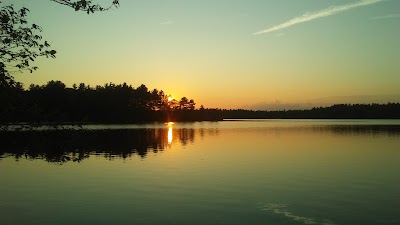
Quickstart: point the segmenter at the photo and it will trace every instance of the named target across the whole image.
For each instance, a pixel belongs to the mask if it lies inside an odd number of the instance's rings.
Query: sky
[[[392,0],[234,0],[120,0],[120,8],[88,15],[47,0],[2,0],[3,4],[13,4],[17,6],[25,6],[30,9],[29,20],[43,27],[43,36],[57,52],[57,59],[40,59],[35,63],[40,69],[32,74],[27,73],[15,75],[16,80],[24,83],[27,88],[31,83],[44,84],[51,80],[60,80],[69,86],[83,82],[92,86],[113,82],[117,84],[125,82],[135,87],[144,84],[150,89],[157,88],[177,99],[184,96],[194,99],[198,106],[203,105],[207,108],[238,108],[272,110],[309,108],[340,103],[377,103],[400,102],[400,1]],[[107,5],[113,0],[92,0]]]

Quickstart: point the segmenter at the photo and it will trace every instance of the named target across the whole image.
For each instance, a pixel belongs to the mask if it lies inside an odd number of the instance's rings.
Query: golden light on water
[[[169,126],[168,129],[168,144],[171,144],[172,143],[173,135],[172,130],[172,126]]]
[[[168,123],[164,123],[168,126],[168,144],[171,144],[173,139],[172,126],[174,123],[175,122],[166,122]]]

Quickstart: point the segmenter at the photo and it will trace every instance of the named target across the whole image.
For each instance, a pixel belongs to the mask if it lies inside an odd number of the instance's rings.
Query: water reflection
[[[168,131],[168,144],[171,144],[173,139],[172,126],[169,126]]]
[[[261,210],[266,211],[272,213],[276,215],[279,215],[300,224],[315,225],[334,225],[336,224],[329,219],[321,219],[310,217],[308,217],[297,215],[293,213],[288,210],[288,206],[284,204],[268,203],[261,203],[260,208]]]
[[[170,145],[172,143],[173,137],[172,127],[174,123],[175,122],[169,122],[165,124],[168,126],[168,144]]]
[[[22,158],[31,159],[42,159],[51,162],[63,163],[71,161],[75,162],[79,162],[93,155],[100,155],[108,159],[120,158],[125,159],[136,155],[145,158],[149,152],[158,153],[175,145],[186,146],[195,142],[195,141],[201,141],[209,136],[213,137],[223,133],[238,132],[242,134],[250,135],[254,134],[268,136],[272,134],[288,135],[290,134],[313,133],[335,135],[344,135],[348,136],[361,135],[373,136],[377,135],[400,136],[400,126],[392,125],[372,125],[374,126],[363,125],[291,126],[279,126],[275,127],[260,125],[260,127],[240,128],[225,127],[227,122],[216,123],[214,127],[199,127],[192,124],[176,124],[170,123],[166,124],[162,127],[131,129],[108,129],[52,130],[30,131],[0,131],[0,158],[9,157],[15,157],[17,160]],[[224,139],[224,143],[228,144],[237,140]]]
[[[195,143],[196,131],[192,128],[173,129],[173,124],[168,124],[165,128],[143,129],[120,129],[98,130],[64,130],[30,131],[6,131],[0,132],[0,158],[14,156],[17,160],[22,158],[31,159],[41,159],[52,162],[64,163],[70,161],[79,162],[87,158],[91,155],[100,155],[109,159],[120,158],[126,159],[135,155],[145,158],[149,152],[158,153],[173,146],[185,146],[189,143]],[[202,133],[202,138],[208,134],[214,135],[213,129],[207,129],[207,131]]]
[[[379,136],[383,135],[392,136],[399,136],[400,134],[400,126],[396,125],[373,125],[369,126],[361,125],[333,125],[329,126],[317,126],[313,127],[314,131],[317,132],[328,132],[337,135],[358,135]]]

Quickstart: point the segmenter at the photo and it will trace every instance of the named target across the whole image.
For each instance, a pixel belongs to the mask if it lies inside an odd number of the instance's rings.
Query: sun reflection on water
[[[174,124],[173,122],[169,122],[167,123],[168,129],[168,144],[171,144],[173,139],[172,125]]]

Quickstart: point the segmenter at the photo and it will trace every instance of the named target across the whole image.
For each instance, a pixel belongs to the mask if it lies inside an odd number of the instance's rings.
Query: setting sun
[[[396,171],[400,171],[400,0],[180,0],[0,0],[0,172],[0,225],[37,224],[147,224],[287,224],[344,225],[363,224],[386,225],[400,224],[400,179]]]

